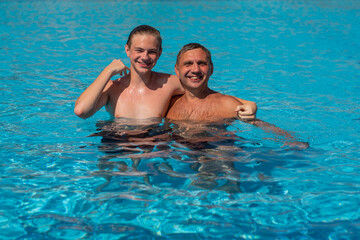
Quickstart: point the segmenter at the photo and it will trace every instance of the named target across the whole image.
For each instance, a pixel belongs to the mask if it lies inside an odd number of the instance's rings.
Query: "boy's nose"
[[[146,60],[149,59],[149,55],[146,53],[145,52],[142,56],[142,59]]]
[[[146,51],[144,51],[142,55],[142,59],[145,60],[149,60],[150,58],[149,53]]]

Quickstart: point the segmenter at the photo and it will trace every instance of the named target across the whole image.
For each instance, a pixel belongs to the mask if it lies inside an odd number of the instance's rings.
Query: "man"
[[[184,46],[177,55],[177,59],[175,67],[175,71],[183,86],[185,91],[184,95],[174,97],[171,101],[169,109],[166,118],[173,120],[184,120],[207,121],[216,121],[224,119],[237,118],[237,113],[233,110],[242,103],[230,96],[222,94],[212,90],[208,86],[208,81],[213,72],[213,64],[211,58],[211,54],[209,50],[203,46],[197,43],[191,43]],[[249,122],[255,125],[287,138],[287,145],[295,145],[302,148],[307,148],[309,144],[296,141],[289,133],[275,126],[262,121],[258,119]]]
[[[127,55],[130,59],[131,66],[129,70],[120,60],[115,60],[103,70],[97,78],[81,95],[76,101],[74,110],[75,114],[82,118],[87,118],[91,116],[105,105],[108,112],[115,117],[120,117],[136,119],[144,119],[158,117],[165,117],[172,96],[184,94],[184,90],[176,76],[152,71],[162,52],[161,39],[160,32],[151,26],[141,25],[132,30],[129,36],[125,49]],[[236,106],[232,104],[233,112],[237,111],[242,118],[254,118],[256,113],[256,104],[252,102],[239,99]],[[120,74],[122,77],[114,81],[109,81],[115,74]]]

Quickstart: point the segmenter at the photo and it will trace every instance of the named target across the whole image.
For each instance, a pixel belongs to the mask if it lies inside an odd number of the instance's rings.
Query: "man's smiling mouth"
[[[187,77],[194,81],[197,81],[202,80],[202,76],[191,76]]]

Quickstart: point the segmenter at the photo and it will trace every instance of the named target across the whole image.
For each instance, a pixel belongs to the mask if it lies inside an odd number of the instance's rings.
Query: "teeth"
[[[194,76],[192,77],[189,78],[196,80],[194,79],[199,79],[199,77],[197,76]]]

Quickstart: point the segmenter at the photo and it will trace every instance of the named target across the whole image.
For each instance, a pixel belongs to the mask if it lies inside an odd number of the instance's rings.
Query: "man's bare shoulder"
[[[214,92],[207,97],[209,97],[209,101],[213,101],[219,103],[219,104],[236,105],[241,105],[243,104],[234,97],[230,95],[228,95],[222,94],[218,92]]]
[[[209,106],[213,106],[213,109],[215,109],[214,115],[215,115],[220,118],[231,118],[236,117],[236,108],[243,103],[240,102],[232,96],[219,93],[215,93],[211,94],[208,103]]]

